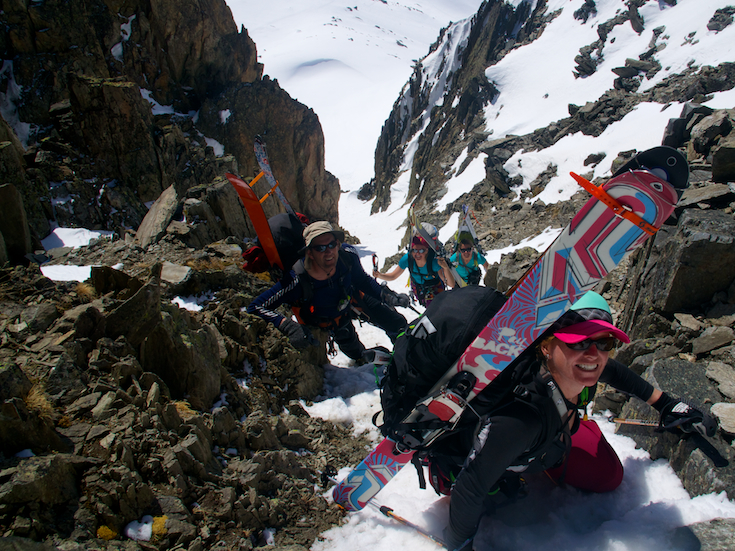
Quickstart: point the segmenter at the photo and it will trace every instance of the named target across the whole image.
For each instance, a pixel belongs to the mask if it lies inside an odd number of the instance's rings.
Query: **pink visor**
[[[572,344],[580,342],[598,333],[607,332],[609,336],[616,338],[624,343],[629,343],[630,339],[626,333],[607,322],[602,320],[590,320],[575,324],[559,330],[554,333],[554,336],[565,343]]]

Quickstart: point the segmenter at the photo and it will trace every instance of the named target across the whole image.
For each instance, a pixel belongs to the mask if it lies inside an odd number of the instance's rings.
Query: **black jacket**
[[[464,463],[452,488],[451,498],[449,534],[459,542],[475,534],[482,511],[482,504],[488,492],[508,471],[534,473],[562,464],[569,447],[569,437],[579,426],[578,408],[586,404],[565,403],[574,421],[570,431],[547,392],[538,374],[532,379],[525,381],[523,387],[529,393],[522,397],[518,392],[498,406],[494,406],[480,394],[472,403],[480,417],[475,431],[449,438],[437,444],[437,452],[465,457]],[[599,380],[622,391],[634,395],[645,401],[652,395],[653,387],[623,364],[609,359]],[[538,373],[538,360],[531,358],[526,360],[529,373]],[[594,386],[590,391],[590,400],[594,395]]]

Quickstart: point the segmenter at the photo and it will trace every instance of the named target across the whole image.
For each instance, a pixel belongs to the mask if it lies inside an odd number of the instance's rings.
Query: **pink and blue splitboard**
[[[459,371],[470,371],[478,377],[478,384],[469,395],[468,400],[475,396],[573,304],[618,265],[626,255],[641,246],[650,236],[630,221],[617,216],[601,202],[592,197],[542,256],[511,297],[462,355],[456,365],[439,383],[443,384]],[[646,171],[630,171],[609,181],[603,188],[611,196],[630,208],[646,222],[658,229],[671,214],[678,199],[676,191],[667,183]]]
[[[390,438],[386,438],[348,475],[349,483],[345,480],[334,488],[333,493],[334,501],[350,512],[363,509],[367,504],[397,473],[406,463],[410,462],[414,454],[414,450],[409,450],[403,453],[397,451],[395,441]]]
[[[467,398],[471,400],[509,365],[579,298],[603,278],[629,253],[636,249],[650,236],[630,220],[618,216],[602,202],[592,197],[525,276],[503,307],[490,321],[458,360],[428,394],[437,396],[426,408],[440,419],[451,423],[461,415],[454,404],[449,404],[439,391],[458,371],[469,371],[477,377],[477,382]],[[415,449],[400,453],[394,440],[386,437],[333,491],[334,501],[349,511],[361,510],[413,456]],[[607,193],[656,229],[672,214],[678,198],[676,190],[667,182],[644,170],[631,170],[609,180],[603,187]],[[425,444],[432,441],[446,429],[428,432],[423,440]],[[415,408],[403,422],[409,424],[421,416]]]

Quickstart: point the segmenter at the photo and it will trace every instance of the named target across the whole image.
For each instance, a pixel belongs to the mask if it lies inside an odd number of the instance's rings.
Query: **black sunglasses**
[[[332,250],[338,246],[338,241],[334,240],[336,241],[331,241],[330,243],[322,245],[314,245],[310,247],[313,250],[317,252],[322,253],[324,252],[328,249]]]
[[[579,351],[586,351],[594,344],[600,352],[601,351],[608,352],[614,349],[616,345],[616,339],[613,337],[607,337],[594,340],[590,339],[586,339],[576,343],[565,343],[566,346],[572,350]]]
[[[471,252],[472,250],[472,248],[460,248],[460,251],[463,252]]]
[[[414,253],[422,254],[426,252],[426,249],[422,248],[420,249],[411,249],[411,252]]]

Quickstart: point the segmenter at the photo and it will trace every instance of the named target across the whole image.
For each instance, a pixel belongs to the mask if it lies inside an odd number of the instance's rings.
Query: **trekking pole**
[[[610,415],[607,420],[612,423],[640,426],[659,427],[659,421],[636,419],[624,418],[620,418]]]
[[[367,504],[373,507],[379,512],[385,516],[413,529],[425,537],[442,547],[447,548],[446,544],[442,540],[415,524],[396,514],[392,508],[381,505],[371,500]],[[323,487],[329,483],[338,484],[338,482],[334,477],[337,473],[336,469],[332,466],[328,464],[323,471],[318,471],[320,475]]]
[[[393,519],[406,526],[413,529],[425,537],[429,539],[438,545],[446,549],[448,548],[443,541],[430,533],[419,526],[396,514],[393,509],[387,506],[378,504],[373,501],[369,501],[368,504],[373,507],[386,517]]]

